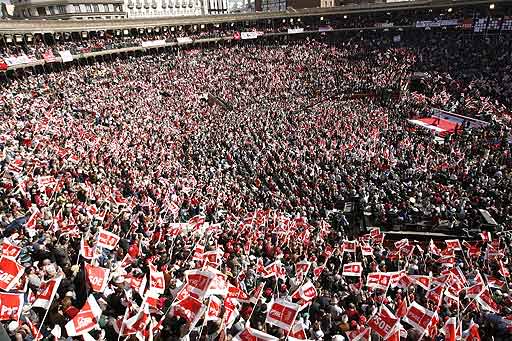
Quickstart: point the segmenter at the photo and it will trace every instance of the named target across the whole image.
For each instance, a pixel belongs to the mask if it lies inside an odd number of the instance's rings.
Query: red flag
[[[439,256],[441,255],[441,251],[434,243],[432,239],[431,238],[429,245],[429,252],[437,256]]]
[[[41,288],[42,292],[37,295],[35,300],[32,306],[35,307],[39,307],[45,309],[49,308],[58,289],[61,281],[63,277],[57,277],[59,278],[52,279],[42,283]]]
[[[263,293],[264,283],[261,283],[251,291],[250,296],[250,303],[255,304],[259,301]]]
[[[423,288],[423,289],[428,290],[430,289],[431,282],[432,278],[429,276],[422,276],[419,275],[415,276],[410,276],[415,282],[415,283]]]
[[[68,336],[75,336],[82,335],[90,331],[98,326],[98,322],[100,315],[101,317],[102,312],[95,299],[93,295],[90,295],[87,300],[85,304],[75,317],[65,325]]]
[[[24,267],[19,264],[13,259],[9,257],[2,255],[0,258],[0,289],[5,291],[9,291],[16,285],[17,285],[22,276],[24,272]]]
[[[148,264],[150,271],[149,291],[150,290],[155,293],[162,294],[164,293],[165,289],[165,280],[163,272],[158,271],[157,267],[155,266],[150,262]]]
[[[500,259],[498,260],[499,268],[499,272],[503,277],[508,278],[510,276],[510,272],[509,271],[505,266],[502,260]]]
[[[391,274],[389,273],[376,272],[374,273],[369,273],[367,277],[367,281],[366,286],[369,288],[377,288],[383,290],[387,290],[388,287],[390,283],[391,278]]]
[[[191,296],[189,296],[184,299],[172,305],[171,314],[174,316],[179,316],[186,320],[190,323],[190,329],[194,328],[197,322],[202,316],[206,308],[200,301]]]
[[[430,325],[436,313],[429,310],[423,307],[415,302],[412,302],[410,306],[406,315],[403,320],[423,333]]]
[[[357,248],[357,242],[355,241],[344,241],[343,246],[343,251],[346,252],[355,253]]]
[[[491,233],[488,231],[484,231],[480,233],[480,235],[483,241],[486,242],[491,242],[492,240]]]
[[[310,302],[311,301],[315,298],[317,297],[317,293],[316,289],[310,280],[303,285],[298,288],[297,289],[291,296],[293,300],[302,300],[306,302]]]
[[[222,302],[221,301],[218,297],[214,296],[210,296],[206,316],[206,320],[209,321],[215,321],[219,320],[220,315],[222,306]]]
[[[465,332],[469,335],[466,338],[467,341],[480,341],[481,339],[479,333],[479,326],[476,324],[475,324],[473,320],[471,320],[470,325],[467,331]]]
[[[499,279],[492,276],[485,275],[489,287],[492,288],[502,289],[504,288],[506,284],[505,281],[503,281]]]
[[[108,231],[102,230],[98,233],[97,247],[98,246],[111,250],[115,249],[120,239],[120,237],[115,234]]]
[[[318,266],[320,267],[316,267],[313,271],[314,278],[315,280],[319,278],[323,271],[325,267],[323,266]]]
[[[92,260],[94,257],[94,248],[89,246],[89,243],[82,238],[80,245],[81,246],[80,255],[86,259],[88,260]]]
[[[231,298],[243,303],[248,303],[250,300],[250,296],[241,289],[228,283],[228,290],[226,299],[227,298]]]
[[[344,265],[342,275],[345,276],[360,277],[363,269],[361,263],[359,262],[352,262],[354,263],[349,263]]]
[[[500,312],[500,308],[497,303],[493,300],[490,292],[488,288],[487,287],[476,297],[476,301],[480,304],[480,306],[483,310],[490,311],[495,313],[499,313]]]
[[[255,329],[250,328],[250,327],[248,323],[243,331],[242,331],[234,337],[234,340],[239,341],[278,341],[279,339],[270,335]]]
[[[456,317],[450,317],[445,323],[441,331],[445,336],[445,341],[455,341],[461,336],[460,323],[458,326]]]
[[[24,303],[24,294],[0,293],[0,321],[10,320],[14,320],[16,321],[20,319],[21,314]]]
[[[306,330],[306,326],[301,322],[296,321],[293,326],[292,329],[289,334],[289,337],[299,340],[305,340],[307,339]]]
[[[89,283],[93,291],[102,293],[105,289],[108,283],[110,271],[108,268],[97,267],[87,263],[86,262],[85,266],[86,275]]]
[[[445,240],[446,246],[447,244],[447,249],[451,249],[457,251],[461,251],[462,249],[462,247],[459,240],[457,239],[453,239],[455,240]]]
[[[396,310],[396,315],[399,319],[400,318],[404,317],[407,313],[408,308],[406,299],[402,299]]]
[[[299,305],[294,303],[279,299],[279,300],[274,301],[269,310],[266,317],[266,322],[288,331],[289,331],[294,323],[296,317],[299,311],[300,307]]]
[[[21,247],[14,245],[6,241],[4,241],[4,243],[2,245],[2,255],[10,258],[15,259],[17,258],[21,251]]]
[[[349,341],[368,341],[370,340],[371,330],[370,328],[365,328],[367,329],[356,330],[351,332],[347,334]]]
[[[382,305],[381,311],[373,316],[368,322],[368,326],[376,333],[380,336],[384,338],[388,337],[392,332],[396,324],[400,320],[384,305]]]

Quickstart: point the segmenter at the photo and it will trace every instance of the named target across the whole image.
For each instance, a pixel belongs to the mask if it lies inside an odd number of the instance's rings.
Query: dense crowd
[[[1,85],[0,120],[0,219],[3,241],[0,262],[0,317],[5,332],[14,340],[52,339],[263,340],[365,340],[377,335],[387,340],[456,340],[457,335],[499,340],[510,339],[509,255],[511,218],[510,129],[500,118],[511,107],[494,92],[472,94],[467,88],[476,85],[447,68],[441,76],[458,82],[459,88],[446,88],[452,95],[443,103],[450,107],[464,92],[467,99],[499,101],[486,129],[463,128],[437,144],[431,131],[413,127],[407,120],[422,114],[424,104],[415,103],[404,88],[411,73],[441,57],[442,45],[432,54],[420,46],[399,46],[385,39],[350,39],[329,43],[306,39],[287,44],[239,44],[120,59],[92,65],[74,65],[57,72],[14,78]],[[427,219],[435,227],[448,221],[454,232],[480,229],[479,208],[489,211],[504,232],[483,232],[476,241],[419,242],[406,239],[393,243],[384,232],[394,225]],[[373,215],[377,227],[355,235],[349,233],[349,219],[341,213],[345,203],[355,201]],[[403,89],[403,96],[386,105],[376,95],[384,89]],[[503,74],[506,63],[490,64],[495,75]]]

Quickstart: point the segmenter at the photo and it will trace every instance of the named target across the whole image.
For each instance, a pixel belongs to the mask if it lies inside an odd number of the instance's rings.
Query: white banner
[[[167,43],[166,42],[165,40],[151,40],[149,41],[143,41],[142,43],[142,47],[150,47],[163,46]]]
[[[68,62],[73,61],[73,57],[68,49],[63,51],[58,51],[58,52],[62,59],[62,62]]]
[[[304,28],[295,28],[293,29],[288,29],[288,34],[293,34],[302,33],[304,32]]]
[[[245,40],[248,39],[256,39],[258,36],[258,32],[241,32],[241,39]]]
[[[189,44],[193,42],[193,40],[189,37],[180,37],[176,38],[178,43],[183,44]]]

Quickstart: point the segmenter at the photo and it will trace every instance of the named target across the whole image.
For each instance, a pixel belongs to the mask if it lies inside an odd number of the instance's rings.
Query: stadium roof
[[[135,19],[109,20],[6,20],[0,20],[0,34],[62,32],[85,31],[93,31],[166,26],[205,24],[218,24],[234,22],[263,20],[267,19],[296,18],[318,16],[327,16],[364,13],[413,9],[456,7],[497,3],[510,3],[512,0],[499,0],[491,1],[469,0],[462,1],[452,0],[420,0],[412,2],[400,2],[371,4],[351,5],[328,8],[318,8],[298,10],[289,9],[285,12],[262,12],[239,14],[200,16],[193,16]]]

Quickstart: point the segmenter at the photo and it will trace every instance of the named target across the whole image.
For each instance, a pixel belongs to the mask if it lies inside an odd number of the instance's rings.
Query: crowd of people
[[[14,340],[137,340],[364,340],[380,338],[386,340],[508,340],[512,319],[509,291],[510,267],[511,181],[510,128],[503,118],[511,105],[497,93],[511,90],[497,81],[470,81],[449,67],[436,69],[435,61],[451,51],[436,40],[417,40],[408,47],[405,33],[401,44],[377,35],[372,39],[353,38],[324,41],[306,38],[286,43],[242,43],[125,58],[89,65],[73,65],[56,72],[15,77],[0,85],[0,221],[3,240],[0,262],[0,330]],[[460,85],[441,89],[451,93],[443,105],[464,108],[454,103],[462,97],[494,104],[487,128],[465,128],[435,144],[433,132],[410,125],[408,119],[422,115],[438,89],[423,103],[416,103],[405,85],[411,74],[417,70],[433,72]],[[397,224],[426,219],[435,227],[447,221],[455,232],[481,229],[479,209],[486,209],[500,226],[500,233],[484,231],[472,239],[439,241],[391,240],[385,231]],[[376,226],[354,234],[343,210],[345,203],[355,201],[372,214]],[[502,56],[481,75],[505,79],[511,56],[509,43],[485,46]],[[385,104],[377,95],[387,88],[403,93]],[[488,85],[494,90],[475,94],[467,89]],[[486,113],[488,108],[479,107],[471,116]],[[461,64],[466,56],[462,50],[458,56]]]

